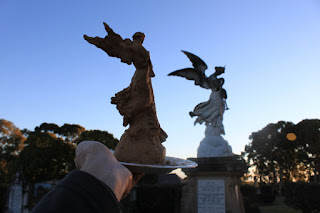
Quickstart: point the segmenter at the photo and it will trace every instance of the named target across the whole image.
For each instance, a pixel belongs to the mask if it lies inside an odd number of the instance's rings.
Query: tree
[[[252,141],[245,147],[245,151],[242,156],[247,157],[248,165],[255,167],[256,173],[260,178],[260,182],[278,183],[280,184],[279,189],[281,192],[281,185],[284,180],[291,181],[296,175],[299,162],[298,163],[299,148],[298,150],[299,144],[295,141],[289,141],[286,136],[289,132],[294,131],[295,125],[291,122],[280,121],[277,123],[273,123],[269,124],[261,130],[257,132],[253,132],[249,138]]]
[[[25,142],[25,148],[21,151],[17,160],[18,167],[22,172],[25,183],[29,186],[30,194],[29,192],[28,204],[31,208],[35,204],[37,200],[34,193],[34,184],[40,182],[52,180],[58,180],[63,178],[67,173],[75,168],[73,160],[74,158],[74,150],[75,146],[71,143],[66,143],[63,138],[59,137],[54,133],[48,130],[44,131],[39,131],[39,127],[37,127],[37,131],[32,132],[28,131],[23,132],[29,136]]]
[[[317,182],[317,176],[320,172],[320,120],[318,119],[305,119],[297,124],[296,127],[297,141],[299,142],[300,148],[303,151],[304,155],[300,157],[305,163],[306,167],[310,168],[314,174],[314,181]]]
[[[64,125],[60,127],[60,129],[58,133],[59,134],[63,136],[66,142],[74,142],[81,134],[81,133],[85,131],[85,128],[79,125],[73,124],[64,124]]]
[[[74,141],[78,144],[83,141],[87,140],[96,141],[103,143],[105,145],[110,149],[114,149],[119,141],[118,139],[114,138],[114,136],[106,131],[94,130],[89,130],[91,131],[86,131],[82,132],[80,136]]]
[[[0,119],[0,154],[1,154],[7,158],[10,158],[10,156],[14,156],[18,155],[18,152],[22,150],[23,146],[23,142],[25,141],[25,138],[19,129],[11,122],[4,119]]]
[[[75,144],[85,140],[92,140],[99,141],[114,150],[118,140],[113,137],[114,136],[106,131],[95,130],[87,131],[81,126],[73,124],[65,124],[61,127],[53,123],[44,123],[37,127],[36,127],[34,132],[22,131],[29,135],[25,142],[26,146],[20,154],[19,159],[19,164],[22,166],[24,175],[27,179],[29,181],[33,183],[55,179],[59,179],[66,175],[70,170],[74,169],[74,154]]]
[[[43,123],[32,131],[25,129],[21,131],[11,122],[1,119],[0,124],[0,179],[2,183],[5,178],[7,182],[10,175],[7,173],[13,174],[16,170],[21,168],[26,179],[31,183],[40,182],[55,179],[59,179],[63,177],[71,170],[75,168],[73,160],[75,145],[84,140],[92,140],[99,141],[107,146],[111,149],[114,149],[118,142],[118,139],[114,138],[113,135],[105,131],[96,130],[86,131],[84,127],[76,124],[65,124],[61,127],[53,123]]]
[[[71,142],[71,143],[79,137],[81,133],[85,131],[85,128],[79,125],[75,124],[69,124],[65,123],[64,125],[60,127],[56,124],[52,123],[42,123],[40,126],[35,128],[35,132],[41,132],[54,133],[57,137],[61,137],[66,142]]]
[[[4,119],[0,119],[0,182],[3,183],[7,183],[9,180],[11,176],[15,166],[14,161],[17,157],[19,153],[23,148],[25,139],[26,139],[18,128],[11,122]]]
[[[45,181],[55,179],[59,179],[65,176],[70,170],[74,168],[74,162],[73,164],[74,154],[74,145],[66,143],[60,138],[56,137],[56,135],[52,133],[37,131],[39,132],[31,132],[28,138],[25,142],[26,146],[20,154],[19,157],[19,164],[22,168],[24,176],[29,182],[33,183]]]

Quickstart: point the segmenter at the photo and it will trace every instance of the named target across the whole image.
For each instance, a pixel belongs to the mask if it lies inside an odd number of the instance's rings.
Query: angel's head
[[[138,32],[137,32],[132,36],[134,37],[132,37],[134,42],[137,42],[142,44],[144,40],[145,37],[144,33]]]
[[[215,72],[216,76],[219,75],[221,75],[223,72],[224,74],[225,68],[226,67],[215,67]]]

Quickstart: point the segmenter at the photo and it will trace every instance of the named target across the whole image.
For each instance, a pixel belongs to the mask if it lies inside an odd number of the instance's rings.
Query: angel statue
[[[187,68],[178,70],[170,73],[169,76],[178,76],[183,77],[189,80],[194,80],[196,85],[198,85],[203,88],[213,90],[208,101],[199,104],[189,113],[191,117],[198,116],[194,123],[195,126],[197,123],[202,124],[204,121],[206,126],[213,124],[221,129],[221,134],[224,134],[224,129],[222,123],[223,115],[224,111],[228,109],[226,103],[227,95],[226,90],[222,88],[224,82],[224,78],[216,78],[220,75],[225,72],[225,67],[215,67],[215,73],[214,73],[208,77],[205,74],[205,72],[208,68],[204,61],[197,56],[191,53],[184,51],[181,52],[185,53],[192,63],[194,68]]]
[[[189,59],[192,62],[193,68],[186,68],[175,71],[168,74],[170,76],[178,76],[183,77],[189,80],[194,80],[195,84],[203,88],[207,89],[211,89],[212,92],[208,101],[200,103],[189,113],[191,117],[197,116],[197,117],[193,125],[205,123],[206,127],[205,133],[206,137],[203,141],[208,138],[212,136],[219,137],[219,139],[215,138],[215,147],[217,143],[223,146],[223,148],[226,143],[227,154],[219,154],[219,156],[232,155],[231,147],[227,143],[219,134],[225,134],[223,123],[222,124],[224,111],[228,109],[226,102],[227,96],[226,90],[222,88],[224,82],[224,78],[218,78],[218,76],[224,73],[226,67],[215,67],[215,72],[208,77],[204,74],[208,67],[207,67],[206,63],[197,56],[191,53],[186,51],[182,51]],[[203,150],[207,153],[209,149],[206,146]],[[201,149],[201,143],[197,153],[199,158],[199,149]],[[212,145],[212,138],[210,138],[210,142]],[[207,156],[200,156],[203,157],[209,157]]]

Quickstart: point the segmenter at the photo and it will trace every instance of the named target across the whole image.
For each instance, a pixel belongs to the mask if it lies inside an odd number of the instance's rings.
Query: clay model
[[[111,99],[111,103],[116,105],[119,112],[123,117],[123,126],[129,125],[129,127],[122,136],[115,150],[114,154],[118,161],[123,162],[158,165],[164,165],[165,156],[166,152],[165,147],[161,144],[166,140],[167,135],[161,128],[157,118],[153,91],[152,87],[151,78],[155,76],[150,58],[149,52],[142,46],[145,35],[140,32],[134,33],[132,42],[130,39],[124,39],[113,31],[105,22],[104,27],[108,34],[105,38],[94,37],[94,38],[84,35],[85,40],[106,52],[110,56],[120,58],[121,62],[129,64],[133,63],[136,69],[129,86],[116,94]]]
[[[215,67],[215,73],[214,73],[208,77],[205,74],[205,72],[208,68],[204,61],[197,56],[191,53],[184,51],[181,52],[185,53],[192,63],[193,68],[186,68],[175,71],[168,74],[170,76],[178,76],[183,77],[189,80],[194,80],[195,84],[200,86],[206,89],[211,89],[212,92],[208,101],[200,103],[189,113],[191,117],[197,117],[193,125],[205,123],[206,127],[205,133],[205,137],[200,144],[198,151],[198,157],[208,157],[225,156],[229,156],[233,155],[231,148],[228,144],[219,134],[225,134],[223,123],[223,117],[224,111],[228,109],[226,103],[227,95],[226,90],[222,88],[224,82],[224,78],[216,78],[220,75],[225,72],[225,67]]]

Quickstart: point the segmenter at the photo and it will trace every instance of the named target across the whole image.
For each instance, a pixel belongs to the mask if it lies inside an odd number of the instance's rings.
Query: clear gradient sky
[[[316,0],[206,0],[200,1],[182,0],[170,1],[166,0],[156,1],[139,0],[135,1],[65,1],[59,0],[51,1],[29,0],[31,1],[0,0],[0,117],[11,121],[18,127],[32,130],[43,122],[54,123],[61,125],[65,123],[79,124],[88,129],[107,130],[119,139],[126,128],[122,126],[122,119],[115,106],[110,104],[110,98],[117,92],[128,86],[135,70],[134,66],[121,63],[119,59],[109,57],[104,52],[85,41],[83,35],[104,37],[106,34],[102,23],[105,22],[124,38],[130,38],[137,31],[144,32],[146,36],[144,46],[150,53],[156,77],[152,79],[158,116],[161,125],[169,137],[164,144],[167,149],[167,155],[184,158],[195,157],[197,148],[204,135],[205,125],[192,126],[194,120],[187,114],[199,103],[208,100],[211,91],[195,86],[192,82],[182,78],[167,76],[172,71],[191,66],[191,61],[179,50],[186,50],[199,56],[206,62],[209,68],[207,74],[213,73],[215,66],[226,66],[226,71],[223,75],[228,96],[227,102],[230,110],[225,112],[224,122],[226,134],[224,137],[233,148],[234,153],[239,154],[249,141],[248,137],[253,132],[261,129],[269,123],[284,120],[296,123],[304,119],[320,118],[320,102],[319,98],[320,84],[320,2]]]

